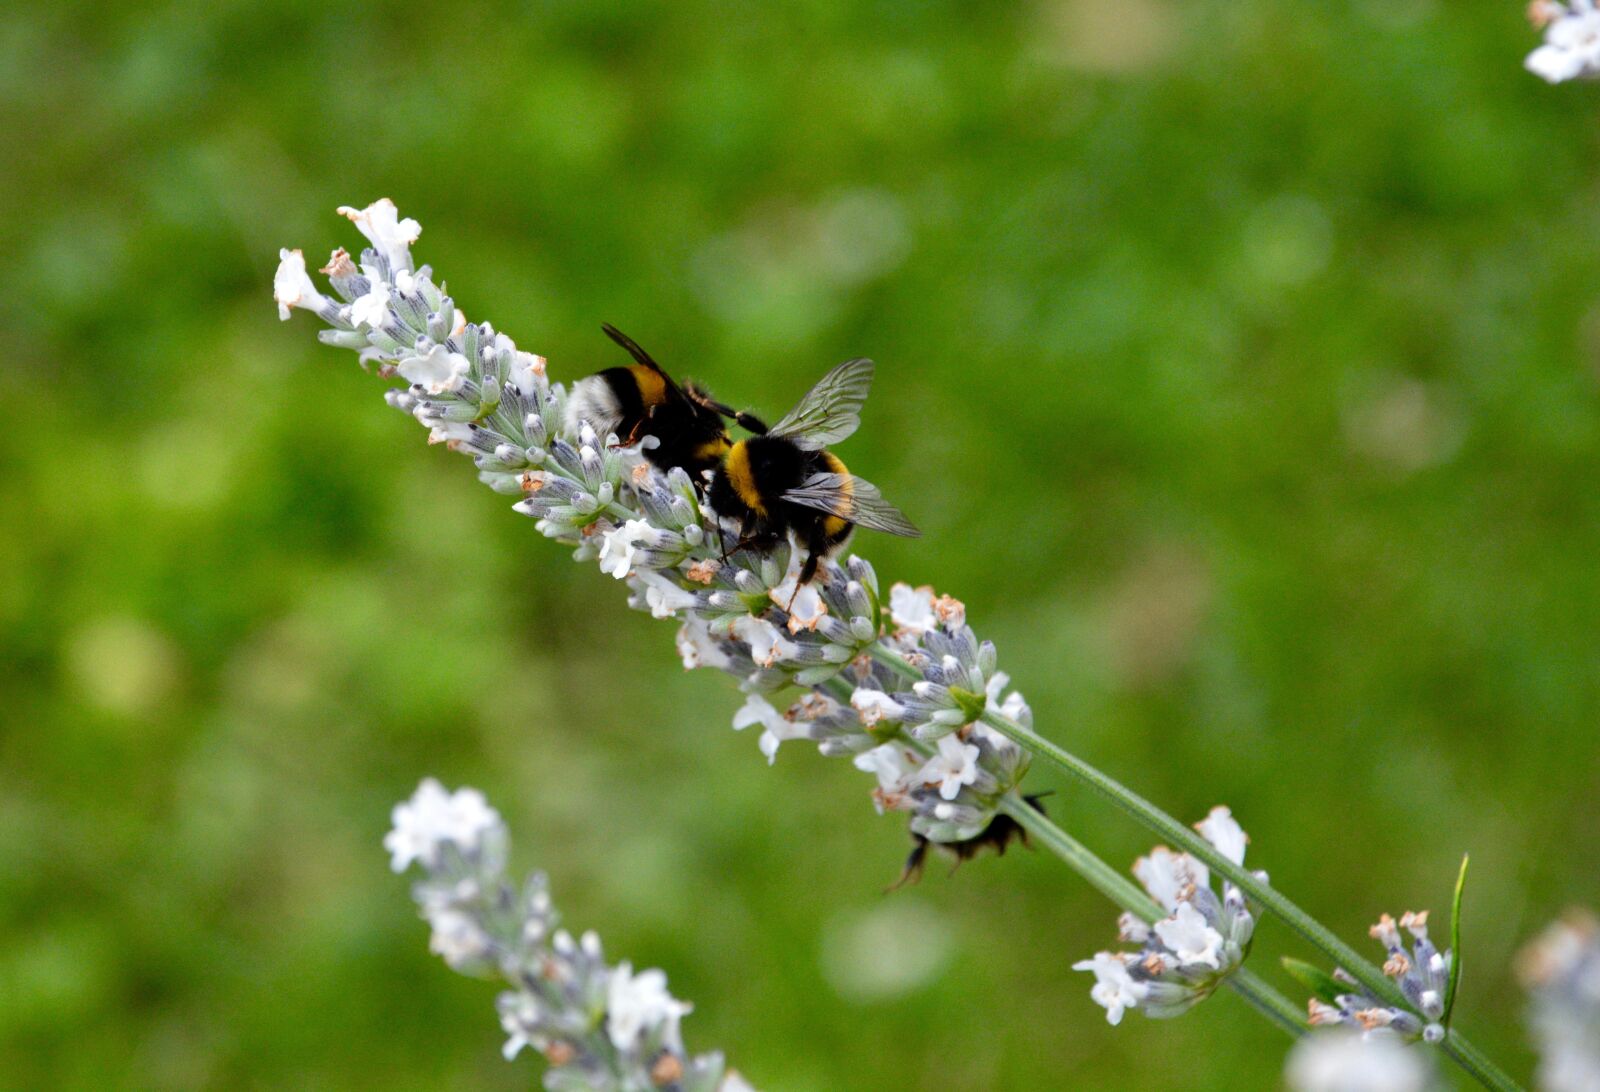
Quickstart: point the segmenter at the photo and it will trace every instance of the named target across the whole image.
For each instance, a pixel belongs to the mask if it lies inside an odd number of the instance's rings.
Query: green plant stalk
[[[1285,896],[1220,853],[1200,835],[1125,786],[1019,722],[990,710],[981,715],[982,722],[1031,752],[1047,760],[1092,789],[1161,838],[1201,860],[1279,918],[1379,998],[1396,1007],[1411,1011],[1411,1007],[1395,983],[1345,942]],[[1450,1030],[1440,1048],[1486,1088],[1516,1092],[1519,1086],[1465,1039]],[[878,661],[910,680],[922,677],[902,657],[878,643],[869,652]]]
[[[1148,922],[1156,922],[1167,916],[1166,911],[1138,886],[1013,792],[1002,799],[999,809],[1019,823],[1031,836],[1051,850],[1116,905]],[[1304,1014],[1293,1002],[1248,969],[1240,966],[1225,980],[1228,986],[1282,1030],[1296,1037],[1306,1032]]]
[[[1058,856],[1112,903],[1148,922],[1158,921],[1167,916],[1165,910],[1140,887],[1106,862],[1025,800],[1014,790],[1001,799],[998,809],[1012,818],[1032,836]],[[1305,1033],[1306,1025],[1302,1011],[1289,999],[1247,968],[1239,967],[1225,981],[1248,1003],[1282,1030],[1295,1037]],[[837,699],[848,704],[852,688],[836,677],[824,687]],[[901,733],[901,741],[925,755],[932,751],[928,746]]]

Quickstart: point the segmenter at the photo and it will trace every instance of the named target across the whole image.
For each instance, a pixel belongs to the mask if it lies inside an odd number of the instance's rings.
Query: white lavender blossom
[[[1136,1009],[1155,1019],[1180,1015],[1207,997],[1241,965],[1249,951],[1255,920],[1242,892],[1231,883],[1223,883],[1221,897],[1212,889],[1208,866],[1188,854],[1158,847],[1134,863],[1133,872],[1168,916],[1152,923],[1127,912],[1118,920],[1121,940],[1142,946],[1138,951],[1102,952],[1073,966],[1096,976],[1090,998],[1106,1009],[1108,1023],[1118,1024],[1127,1009]],[[1226,807],[1216,806],[1196,828],[1218,851],[1237,864],[1242,864],[1247,837]]]
[[[1319,1032],[1302,1038],[1290,1053],[1285,1074],[1286,1082],[1294,1092],[1425,1092],[1434,1087],[1433,1071],[1428,1054],[1393,1035],[1366,1036],[1349,1030],[1332,1030]]]
[[[1531,72],[1552,84],[1578,78],[1594,78],[1600,74],[1600,13],[1593,0],[1570,0],[1566,4],[1555,0],[1535,0],[1528,8],[1529,19],[1536,28],[1544,28],[1545,42],[1529,54],[1524,65]]]
[[[692,1006],[671,997],[661,970],[634,972],[630,963],[607,964],[599,938],[590,931],[577,940],[560,928],[545,876],[536,873],[519,889],[509,883],[505,874],[506,831],[500,817],[476,789],[464,788],[448,794],[436,780],[427,779],[410,799],[394,808],[394,826],[384,841],[397,872],[419,864],[424,874],[412,889],[419,911],[432,930],[430,948],[458,972],[499,975],[512,987],[498,997],[497,1007],[507,1039],[503,1053],[509,1061],[527,1047],[542,1053],[550,1066],[543,1079],[546,1089],[597,1092],[643,1092],[667,1086],[687,1092],[731,1092],[750,1087],[726,1069],[721,1054],[687,1055],[679,1025]]]
[[[913,832],[936,842],[961,842],[982,834],[1028,769],[1030,754],[977,720],[993,713],[1031,724],[1028,706],[998,669],[993,645],[976,639],[958,600],[898,584],[884,603],[873,567],[859,557],[823,560],[813,583],[798,586],[803,550],[786,543],[765,552],[723,549],[738,536],[708,507],[683,469],[664,473],[568,409],[568,391],[547,378],[545,363],[485,323],[469,323],[410,252],[421,227],[382,199],[362,209],[340,207],[372,244],[356,259],[338,249],[323,269],[337,299],[319,294],[298,251],[284,251],[274,293],[283,316],[293,307],[312,311],[329,324],[322,341],[358,352],[361,362],[407,384],[387,391],[387,401],[428,428],[429,440],[472,458],[482,482],[518,499],[513,508],[535,520],[537,529],[628,587],[631,606],[679,624],[677,643],[685,668],[709,667],[730,674],[752,698],[737,714],[736,727],[761,724],[760,750],[771,760],[784,740],[809,739],[826,756],[859,756],[891,742],[903,747],[917,770],[891,792],[879,781],[873,796],[878,809],[910,812]],[[919,675],[908,681],[870,655],[881,646]],[[770,703],[768,696],[798,687],[787,707]]]
[[[1548,1092],[1590,1092],[1600,1088],[1600,923],[1586,913],[1575,911],[1550,926],[1519,954],[1517,971],[1531,998],[1530,1022],[1540,1057],[1537,1075],[1540,1087]]]
[[[1349,992],[1336,994],[1332,999],[1312,998],[1308,1004],[1309,1022],[1314,1026],[1344,1025],[1367,1033],[1388,1032],[1409,1040],[1420,1038],[1434,1044],[1444,1039],[1452,953],[1438,950],[1429,937],[1427,911],[1404,913],[1398,923],[1387,913],[1368,932],[1385,947],[1387,955],[1382,971],[1394,980],[1415,1012],[1401,1009],[1376,998],[1343,969],[1335,969],[1332,978],[1337,984],[1349,987]],[[1401,934],[1402,929],[1413,939],[1409,951]]]
[[[422,226],[414,219],[399,220],[397,208],[391,199],[382,198],[365,208],[358,210],[348,206],[338,207],[337,212],[351,220],[366,238],[370,241],[387,264],[387,268],[397,275],[412,270],[409,248],[420,236]]]
[[[413,863],[420,863],[426,868],[437,869],[446,850],[453,850],[469,858],[485,857],[485,846],[496,846],[505,837],[502,819],[477,790],[468,787],[449,794],[437,780],[430,778],[423,781],[413,796],[393,809],[391,831],[385,836],[384,845],[392,855],[391,867],[401,873]]]

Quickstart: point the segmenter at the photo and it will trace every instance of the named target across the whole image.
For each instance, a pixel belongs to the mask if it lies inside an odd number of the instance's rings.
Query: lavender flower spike
[[[1345,1025],[1366,1032],[1390,1032],[1407,1039],[1421,1038],[1430,1043],[1440,1043],[1445,1035],[1444,1018],[1453,953],[1437,949],[1429,937],[1427,911],[1404,913],[1398,923],[1387,913],[1368,932],[1385,946],[1387,957],[1382,970],[1394,980],[1407,1000],[1422,1016],[1384,1003],[1359,985],[1342,969],[1335,969],[1333,979],[1350,987],[1350,992],[1336,995],[1332,1003],[1314,998],[1309,1003],[1309,1019],[1312,1026]],[[1412,937],[1409,951],[1401,934],[1402,929]]]
[[[1539,1086],[1549,1092],[1581,1092],[1600,1088],[1600,924],[1588,913],[1574,911],[1550,926],[1520,953],[1517,970],[1531,997],[1530,1023],[1541,1055],[1538,1072]]]
[[[977,720],[988,710],[1031,724],[1029,707],[998,669],[994,645],[977,639],[958,600],[897,583],[884,601],[876,572],[863,558],[824,561],[810,586],[797,587],[802,552],[785,543],[771,552],[723,551],[724,543],[738,541],[681,468],[665,474],[572,411],[564,385],[549,381],[544,358],[525,352],[487,323],[470,323],[410,251],[422,228],[385,198],[362,209],[340,207],[371,243],[356,260],[340,248],[323,268],[333,294],[324,296],[311,280],[299,251],[283,250],[274,293],[281,317],[306,309],[329,325],[321,340],[356,352],[383,377],[402,379],[385,397],[428,429],[429,440],[471,458],[483,483],[510,497],[543,535],[573,548],[573,557],[628,587],[630,606],[679,625],[677,643],[685,668],[710,667],[732,676],[748,697],[732,726],[762,726],[757,745],[770,764],[784,741],[810,740],[826,756],[849,757],[877,780],[872,798],[879,811],[906,811],[917,837],[954,844],[981,837],[1028,769],[1032,755]],[[921,675],[909,682],[870,655],[885,648]]]
[[[721,1054],[687,1055],[681,1038],[680,1021],[692,1008],[668,994],[665,975],[657,969],[635,973],[629,963],[607,964],[599,938],[591,931],[577,940],[560,928],[544,875],[536,873],[518,890],[505,877],[507,833],[501,817],[475,788],[447,792],[436,780],[425,779],[411,798],[394,808],[393,828],[383,841],[397,873],[419,865],[424,872],[412,894],[432,933],[430,948],[456,970],[474,974],[497,974],[512,987],[497,999],[508,1061],[527,1047],[541,1052],[550,1066],[543,1084],[553,1092],[643,1092],[667,1088],[681,1092],[737,1092],[750,1086],[725,1067]]]
[[[1073,965],[1075,969],[1095,974],[1091,998],[1106,1009],[1108,1023],[1118,1024],[1127,1009],[1138,1009],[1151,1018],[1179,1016],[1210,995],[1245,960],[1253,934],[1254,916],[1239,888],[1224,882],[1220,898],[1211,885],[1210,869],[1190,855],[1159,846],[1134,863],[1133,872],[1153,898],[1170,916],[1150,924],[1129,912],[1119,918],[1121,940],[1142,946],[1139,951],[1103,952]],[[1236,863],[1242,864],[1247,837],[1227,807],[1217,806],[1196,827],[1207,840]]]

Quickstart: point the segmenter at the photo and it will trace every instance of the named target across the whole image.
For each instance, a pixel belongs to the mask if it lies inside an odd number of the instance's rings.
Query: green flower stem
[[[1018,822],[1032,836],[1067,863],[1113,903],[1149,922],[1158,921],[1167,916],[1163,908],[1127,877],[1109,865],[1048,818],[1012,792],[1001,800],[1000,810]],[[1291,1036],[1299,1036],[1306,1031],[1304,1015],[1288,998],[1246,968],[1240,966],[1226,980],[1227,984],[1253,1007]]]
[[[1395,983],[1340,938],[1275,889],[1217,851],[1207,840],[1128,788],[1022,724],[991,710],[980,718],[987,725],[1033,753],[1044,758],[1100,794],[1152,832],[1205,863],[1283,921],[1375,995],[1390,1005],[1411,1011],[1411,1007]],[[1486,1088],[1515,1091],[1520,1087],[1469,1043],[1452,1031],[1444,1042],[1445,1052]],[[898,654],[876,643],[869,652],[874,658],[910,680],[922,676]]]
[[[1137,884],[1107,863],[1036,809],[1024,801],[1013,791],[1000,800],[999,810],[1008,815],[1076,871],[1094,888],[1119,907],[1135,914],[1147,922],[1159,921],[1166,916],[1162,908]]]
[[[1438,1046],[1441,1050],[1484,1087],[1509,1092],[1520,1092],[1520,1087],[1492,1061],[1474,1045],[1466,1040],[1452,1028],[1447,1030],[1446,1037]]]

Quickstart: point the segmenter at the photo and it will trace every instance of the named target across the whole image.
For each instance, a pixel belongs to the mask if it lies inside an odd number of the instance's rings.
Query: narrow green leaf
[[[1309,963],[1288,957],[1282,957],[1282,964],[1287,973],[1319,999],[1331,1004],[1336,1003],[1337,996],[1352,992],[1352,987],[1340,983],[1329,974]]]
[[[1451,963],[1446,994],[1443,1020],[1447,1027],[1452,1013],[1461,970],[1461,913],[1464,889],[1470,856],[1464,853],[1454,893],[1452,912],[1450,949],[1451,953]]]

